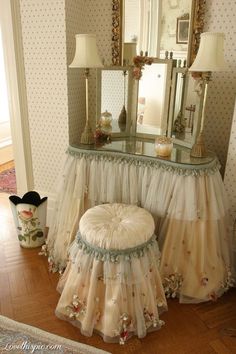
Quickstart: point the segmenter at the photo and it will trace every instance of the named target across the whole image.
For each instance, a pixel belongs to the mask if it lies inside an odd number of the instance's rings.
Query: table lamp
[[[103,67],[100,57],[99,58],[96,42],[96,38],[95,34],[76,34],[76,47],[75,54],[74,58],[72,62],[69,66],[71,68],[84,68],[86,89],[86,122],[84,130],[81,136],[81,144],[94,144],[94,135],[90,125],[89,118],[88,95],[88,86],[89,68],[99,68]]]
[[[200,44],[198,52],[196,57],[192,65],[189,69],[189,71],[196,72],[203,72],[204,88],[204,94],[201,120],[200,131],[195,144],[193,146],[190,155],[193,157],[203,157],[207,156],[207,151],[205,146],[203,130],[204,128],[205,112],[207,92],[210,79],[211,79],[211,73],[214,71],[227,71],[227,65],[224,59],[224,39],[225,37],[223,33],[206,32],[201,34]]]

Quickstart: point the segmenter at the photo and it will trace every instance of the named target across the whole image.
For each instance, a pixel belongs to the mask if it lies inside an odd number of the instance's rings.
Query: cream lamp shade
[[[131,65],[133,64],[133,58],[137,55],[136,52],[136,45],[138,45],[134,42],[127,42],[125,43],[124,44],[124,48],[123,61],[128,64]]]
[[[224,58],[224,40],[225,36],[224,33],[210,32],[206,32],[201,34],[200,46],[196,57],[192,65],[188,71],[201,72],[223,71],[227,71],[227,65]]]
[[[202,109],[202,115],[201,120],[200,131],[195,143],[191,150],[190,156],[195,157],[203,157],[207,156],[207,150],[205,146],[203,129],[204,131],[205,112],[208,87],[211,77],[211,73],[215,71],[227,71],[227,65],[224,58],[224,39],[225,37],[223,33],[211,32],[206,32],[201,34],[200,46],[196,57],[192,65],[189,69],[189,71],[205,73],[203,77],[204,87],[204,93]]]
[[[74,58],[72,62],[69,66],[71,68],[99,68],[103,67],[103,65],[99,56],[96,41],[96,35],[94,34],[76,34],[76,49]]]

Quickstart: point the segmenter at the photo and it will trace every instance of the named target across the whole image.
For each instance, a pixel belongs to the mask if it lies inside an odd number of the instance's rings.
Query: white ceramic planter
[[[33,204],[20,203],[16,205],[10,200],[11,207],[14,221],[17,231],[19,241],[21,246],[25,248],[33,248],[41,246],[45,241],[46,216],[47,208],[47,198],[39,206],[31,205]]]

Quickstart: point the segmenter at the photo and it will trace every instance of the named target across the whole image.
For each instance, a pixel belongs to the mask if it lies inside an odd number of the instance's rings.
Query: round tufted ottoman
[[[59,318],[67,320],[81,329],[82,335],[91,336],[94,330],[103,336],[104,341],[124,343],[131,335],[136,335],[140,338],[144,337],[148,330],[154,330],[160,328],[164,322],[159,319],[159,314],[167,308],[164,292],[158,270],[159,258],[159,250],[154,231],[154,222],[150,213],[143,209],[133,205],[119,204],[103,204],[90,209],[83,215],[80,221],[78,234],[70,249],[69,262],[65,271],[58,284],[58,291],[62,293],[56,309],[56,314]]]

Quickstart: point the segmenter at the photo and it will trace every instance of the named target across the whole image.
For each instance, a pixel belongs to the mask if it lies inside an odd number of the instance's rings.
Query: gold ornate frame
[[[191,45],[190,46],[190,65],[192,64],[197,54],[200,43],[200,36],[203,31],[204,25],[204,20],[206,4],[206,0],[195,0],[194,4],[193,15],[192,37],[190,40]]]
[[[123,4],[123,0],[112,0],[112,64],[115,65],[121,65],[122,59],[122,27],[123,29],[122,22]]]
[[[112,0],[112,65],[122,65],[122,32],[123,26],[122,22],[123,20],[122,16],[123,12],[123,0]],[[193,0],[193,10],[192,15],[193,13],[192,29],[190,39],[190,43],[189,56],[188,64],[191,65],[196,56],[199,47],[200,41],[200,35],[203,31],[205,10],[206,4],[206,0]]]

